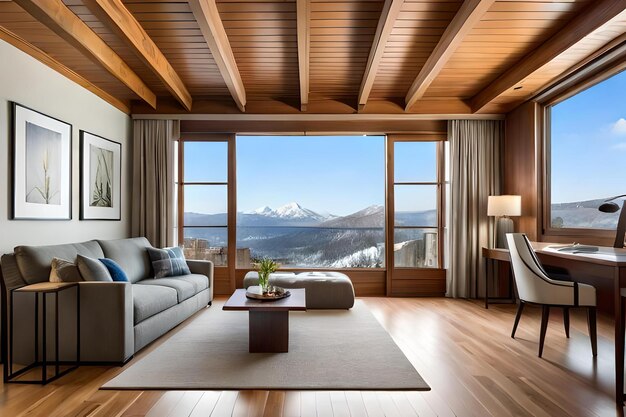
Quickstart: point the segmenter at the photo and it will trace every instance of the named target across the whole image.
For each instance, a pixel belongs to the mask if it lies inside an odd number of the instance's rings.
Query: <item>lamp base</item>
[[[512,219],[507,217],[499,217],[497,221],[496,228],[496,247],[501,248],[508,249],[508,244],[506,238],[506,233],[514,233],[514,224]]]

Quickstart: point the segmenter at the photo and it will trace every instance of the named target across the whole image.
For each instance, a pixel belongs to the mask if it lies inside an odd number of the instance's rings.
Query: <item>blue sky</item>
[[[346,215],[375,204],[384,205],[385,168],[384,138],[380,136],[303,136],[299,137],[287,136],[237,136],[238,211],[248,211],[267,205],[274,209],[292,201],[297,202],[306,208],[319,212],[329,212],[336,215]]]
[[[237,167],[238,211],[250,211],[266,205],[274,209],[293,201],[315,211],[346,215],[372,205],[384,205],[385,179],[385,142],[383,136],[237,136]],[[227,173],[227,148],[225,143],[201,143],[185,142],[185,181],[225,181]],[[436,147],[433,142],[425,143],[406,143],[396,145],[396,179],[404,181],[435,181]],[[189,186],[186,190],[185,210],[203,213],[226,212],[226,191],[224,186]],[[435,203],[434,187],[419,187],[406,185],[396,192],[398,196],[396,204],[399,211],[432,209]]]
[[[552,110],[552,128],[551,137],[552,173],[551,190],[553,203],[579,201],[606,197],[626,193],[626,70],[554,106]]]

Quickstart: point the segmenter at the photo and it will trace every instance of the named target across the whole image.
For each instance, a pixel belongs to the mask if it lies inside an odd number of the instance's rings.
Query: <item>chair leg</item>
[[[567,338],[569,338],[570,337],[569,332],[570,326],[570,322],[569,307],[564,307],[563,310],[563,318],[565,333]]]
[[[597,335],[596,312],[596,307],[589,307],[587,311],[588,325],[589,333],[592,349],[592,353],[594,357],[597,356]]]
[[[549,320],[549,315],[550,307],[546,305],[542,305],[542,317],[541,322],[540,337],[538,357],[542,357],[543,350],[545,338],[546,333]]]
[[[518,326],[525,304],[521,299],[517,310],[517,311],[511,335],[511,339],[515,337],[516,330]]]

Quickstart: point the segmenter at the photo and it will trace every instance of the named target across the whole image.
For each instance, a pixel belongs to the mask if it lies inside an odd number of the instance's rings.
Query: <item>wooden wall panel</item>
[[[441,133],[445,134],[447,122],[443,120],[434,121],[430,120],[397,121],[375,120],[354,120],[336,121],[312,120],[278,121],[270,119],[266,120],[234,120],[226,121],[204,120],[181,120],[181,132],[188,133],[231,132],[240,133],[254,133],[299,134],[307,132],[314,132],[318,133],[331,132],[372,133],[399,133],[408,132]]]
[[[402,297],[411,296],[444,296],[446,291],[446,271],[442,269],[394,269],[389,294],[391,296],[398,296]]]
[[[540,207],[539,167],[537,153],[539,151],[538,118],[539,105],[531,102],[527,102],[506,115],[503,167],[503,194],[521,195],[522,201],[522,217],[513,217],[516,231],[526,233],[531,240],[537,240],[541,234]]]
[[[441,297],[445,295],[446,289],[446,279],[426,279],[417,281],[413,280],[396,279],[394,278],[391,285],[391,291],[390,296],[401,297],[412,297],[416,296],[437,297]]]

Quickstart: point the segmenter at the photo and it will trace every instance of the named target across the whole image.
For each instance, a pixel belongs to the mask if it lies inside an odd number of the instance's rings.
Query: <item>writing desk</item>
[[[608,247],[599,247],[599,252],[587,253],[571,253],[561,252],[549,246],[558,244],[542,242],[530,242],[543,265],[561,270],[563,274],[569,276],[572,280],[593,285],[596,289],[598,309],[614,314],[615,350],[615,396],[617,403],[622,404],[625,398],[624,391],[624,313],[622,307],[620,289],[626,287],[626,249],[619,249]],[[492,256],[501,261],[508,261],[508,249],[489,249],[483,248],[483,255]]]
[[[485,307],[487,310],[489,306],[489,283],[492,276],[494,276],[494,262],[502,261],[509,263],[510,261],[509,253],[508,249],[482,247],[482,254],[485,264],[485,299],[484,297]],[[508,279],[509,281],[508,290],[508,301],[515,303],[514,285],[510,268],[507,268]]]
[[[594,285],[597,291],[597,302],[599,307],[610,307],[606,310],[612,310],[615,318],[614,326],[615,338],[615,396],[617,403],[622,404],[625,398],[624,392],[624,313],[622,308],[620,289],[626,287],[626,249],[619,249],[607,247],[599,247],[599,252],[589,253],[565,253],[549,248],[547,244],[537,245],[536,251],[541,261],[547,265],[560,267],[567,271],[573,280],[588,283]],[[533,248],[537,244],[533,243]]]

